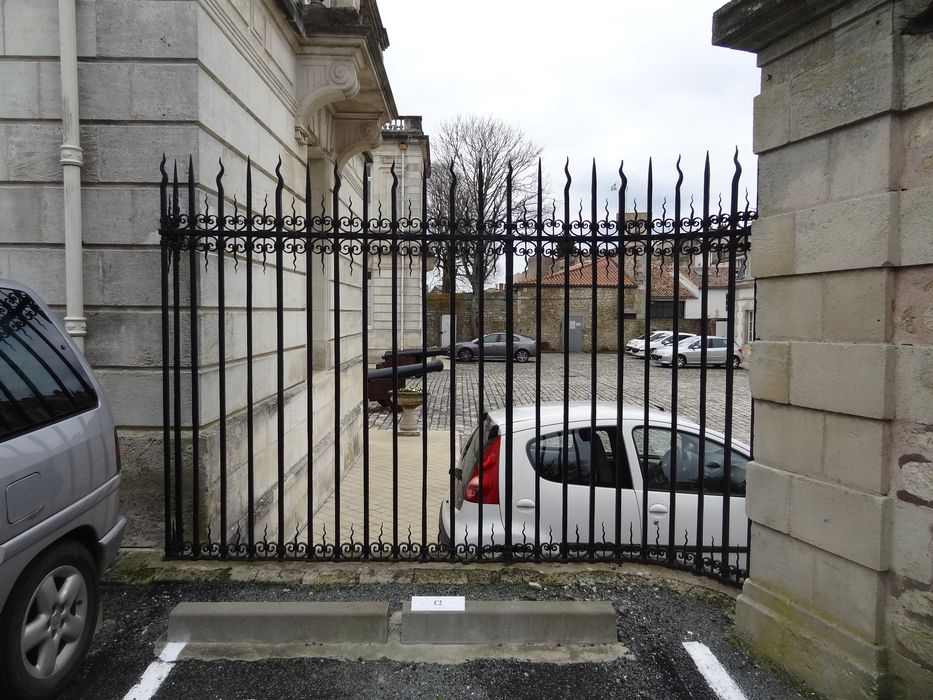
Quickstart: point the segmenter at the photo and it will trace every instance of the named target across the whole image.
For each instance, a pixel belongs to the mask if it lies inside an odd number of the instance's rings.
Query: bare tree
[[[458,220],[496,222],[506,218],[508,168],[512,166],[512,216],[520,219],[526,210],[535,210],[531,202],[536,194],[537,172],[536,165],[542,150],[516,126],[488,116],[462,115],[441,124],[439,133],[432,135],[432,174],[428,184],[428,204],[430,217],[446,218],[451,210],[450,191],[452,171],[458,181],[454,194],[453,210]],[[450,269],[449,255],[442,255],[438,261],[445,291],[456,292],[458,280],[465,280],[473,293],[474,332],[478,334],[479,316],[479,297],[489,280],[493,279],[504,251],[502,244],[493,240],[459,247],[454,256],[454,269]],[[487,232],[501,229],[487,225]]]

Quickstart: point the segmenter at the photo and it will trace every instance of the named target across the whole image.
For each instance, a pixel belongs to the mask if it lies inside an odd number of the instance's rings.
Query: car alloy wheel
[[[42,552],[24,572],[12,592],[0,622],[0,665],[0,696],[5,691],[12,697],[44,698],[54,697],[60,693],[84,658],[96,625],[99,603],[97,568],[87,549],[77,542],[66,540]]]
[[[529,361],[530,355],[528,351],[524,349],[520,349],[515,352],[514,357],[517,362],[523,363]]]
[[[739,356],[735,355],[733,357],[732,364],[733,368],[739,368],[741,364],[741,359]]]
[[[458,359],[465,361],[472,361],[474,354],[469,348],[462,348],[458,353]]]
[[[687,365],[687,360],[685,356],[683,355],[678,355],[677,363],[678,367],[686,367]]]

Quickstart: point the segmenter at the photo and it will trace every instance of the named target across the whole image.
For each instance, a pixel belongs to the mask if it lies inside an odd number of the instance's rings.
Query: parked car
[[[645,334],[628,342],[625,347],[625,352],[637,356],[643,354],[645,345]],[[672,331],[666,331],[662,330],[651,333],[647,342],[659,341],[672,335]]]
[[[505,359],[507,351],[507,334],[503,332],[486,333],[482,338],[483,354],[484,359]],[[516,362],[526,362],[530,359],[537,356],[537,345],[535,340],[518,334],[513,334],[513,343],[512,356]],[[480,338],[469,341],[455,343],[454,352],[457,358],[462,361],[468,361],[478,358],[480,353]],[[449,347],[446,354],[450,355]]]
[[[0,279],[0,495],[0,626],[0,698],[53,698],[62,690],[81,664],[92,639],[100,607],[99,577],[116,556],[127,520],[119,513],[120,460],[113,417],[86,361],[43,302],[27,287]]]
[[[511,447],[506,438],[504,409],[489,413],[467,441],[455,469],[455,513],[452,527],[449,496],[440,505],[438,541],[443,544],[478,544],[479,518],[482,509],[483,544],[504,544],[505,508],[511,508],[513,543],[532,543],[535,538],[535,513],[540,521],[540,542],[559,542],[562,531],[562,475],[564,455],[567,461],[567,532],[572,541],[586,541],[589,531],[590,483],[594,478],[595,535],[598,542],[612,537],[618,516],[625,541],[640,542],[644,487],[648,490],[649,543],[667,545],[669,518],[675,517],[676,544],[696,546],[699,476],[699,425],[684,419],[677,419],[676,460],[672,459],[671,414],[655,411],[649,414],[646,457],[644,409],[627,405],[619,417],[615,403],[597,403],[594,434],[589,403],[571,403],[567,415],[569,434],[564,435],[564,404],[545,404],[541,406],[540,439],[536,438],[534,406],[514,408]],[[724,435],[707,430],[704,451],[703,544],[722,543],[724,457],[726,453]],[[750,454],[748,446],[734,441],[731,446],[729,539],[732,546],[747,546],[747,522],[745,512],[745,473]],[[511,448],[513,461],[512,502],[506,503],[505,452]],[[671,504],[670,488],[672,469],[675,476],[676,504]],[[616,477],[621,487],[621,510],[616,513]]]
[[[647,344],[649,354],[656,349],[666,347],[685,340],[696,337],[694,334],[681,332],[675,337],[672,331],[662,331],[663,335],[659,337],[650,339]],[[639,348],[635,347],[630,354],[639,357],[644,357],[645,349],[644,347]]]
[[[675,362],[681,367],[692,365],[700,365],[702,361],[702,337],[696,336],[681,342],[676,348],[672,345],[661,347],[652,351],[651,360],[663,366],[670,366]],[[707,352],[706,361],[707,365],[722,366],[731,361],[733,367],[737,368],[741,365],[743,352],[741,346],[733,341],[733,353],[727,353],[728,339],[720,336],[708,336],[706,340],[706,348]]]

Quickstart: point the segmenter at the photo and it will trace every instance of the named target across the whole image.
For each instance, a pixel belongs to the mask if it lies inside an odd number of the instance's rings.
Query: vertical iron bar
[[[219,160],[220,169],[216,178],[217,194],[217,243],[218,323],[218,381],[219,419],[220,519],[220,559],[227,559],[227,440],[226,383],[225,306],[225,265],[224,252],[226,243],[225,234],[225,208],[223,183],[224,167],[221,160]]]
[[[569,157],[565,162],[564,213],[562,225],[563,295],[563,412],[561,469],[562,477],[561,484],[562,490],[561,513],[561,560],[566,561],[568,553],[568,513],[569,431],[569,366],[570,294],[569,277],[570,255],[573,244],[571,237],[570,208],[569,195],[572,180],[569,171]]]
[[[279,559],[284,558],[285,550],[285,446],[284,359],[285,342],[284,337],[284,252],[285,238],[282,203],[282,195],[284,184],[281,173],[281,156],[275,170],[277,181],[275,195],[275,247],[276,269],[275,279],[276,295],[276,392],[277,418],[277,542],[276,553]]]
[[[255,528],[254,433],[253,336],[253,223],[251,159],[248,159],[246,177],[246,359],[247,443],[247,528],[248,558],[252,559],[255,554]]]
[[[392,456],[392,524],[393,541],[392,552],[393,558],[397,558],[399,554],[398,521],[399,509],[398,497],[399,473],[398,433],[399,413],[398,393],[400,388],[398,369],[398,294],[399,290],[398,267],[399,244],[398,237],[398,207],[397,200],[398,180],[394,159],[390,171],[392,179],[390,210],[391,260],[391,284],[392,288],[391,307],[392,347],[392,385],[393,391],[391,409],[393,413]]]
[[[195,205],[195,184],[193,168],[193,158],[189,156],[188,187],[189,265],[189,293],[191,364],[190,372],[191,382],[192,460],[192,554],[197,559],[200,554],[199,507],[200,466],[199,441],[200,408],[199,403],[199,359],[198,296],[197,229]]]
[[[513,183],[513,166],[509,160],[506,183],[506,209],[505,286],[506,364],[506,419],[505,442],[506,455],[505,468],[505,483],[504,524],[505,530],[504,559],[512,559],[512,551],[513,451],[513,423],[514,359],[513,277],[514,273],[514,226],[512,213]]]
[[[617,379],[616,402],[616,442],[613,450],[615,465],[614,475],[615,483],[615,528],[614,537],[616,560],[621,561],[622,549],[622,471],[626,466],[623,432],[624,408],[623,398],[624,378],[624,340],[625,280],[625,194],[627,186],[627,179],[623,171],[624,162],[621,162],[618,172],[620,179],[618,198],[618,214],[619,220],[616,245],[618,276],[617,303],[617,337],[616,372]]]
[[[698,478],[697,527],[697,549],[695,565],[698,572],[702,573],[704,565],[704,551],[703,547],[705,496],[705,464],[707,405],[707,365],[708,321],[709,265],[709,253],[713,232],[713,228],[710,218],[710,168],[709,153],[707,152],[704,165],[703,206],[701,232],[701,341],[699,396],[699,419]]]
[[[340,257],[340,201],[341,177],[335,160],[333,171],[334,184],[332,196],[333,272],[334,354],[333,362],[334,366],[334,504],[335,511],[334,534],[334,558],[338,561],[341,557],[341,483],[343,459],[342,452],[341,427],[342,418],[341,413],[341,373],[342,357],[341,352]]]
[[[420,266],[421,270],[419,294],[421,305],[421,314],[422,384],[422,393],[424,397],[421,416],[422,422],[422,528],[422,537],[420,553],[420,559],[426,562],[428,543],[427,535],[428,529],[427,511],[428,507],[428,417],[427,356],[427,341],[426,337],[427,321],[427,269],[426,262],[428,255],[427,218],[427,168],[422,166],[420,228]]]
[[[450,322],[448,350],[450,366],[449,391],[449,494],[450,546],[448,554],[451,561],[456,559],[456,504],[457,498],[455,491],[457,485],[456,420],[456,342],[458,323],[456,297],[457,257],[457,216],[455,199],[457,179],[452,160],[449,167],[450,181],[448,204],[449,247],[447,264],[446,262],[449,288]]]
[[[590,362],[591,395],[590,418],[590,451],[591,457],[589,487],[589,504],[588,523],[589,545],[588,551],[591,561],[595,556],[595,510],[597,465],[594,457],[597,453],[593,449],[596,439],[597,381],[597,361],[598,327],[597,309],[598,303],[598,286],[597,269],[600,261],[598,246],[597,182],[595,157],[592,162],[591,181],[591,214],[590,227],[591,231],[590,252],[591,277]]]
[[[676,561],[674,551],[677,508],[677,454],[678,450],[677,437],[679,370],[678,353],[680,341],[679,331],[680,277],[681,190],[684,177],[680,165],[681,157],[677,158],[676,167],[678,177],[675,188],[675,204],[673,250],[673,319],[672,323],[673,339],[671,361],[671,446],[669,496],[669,507],[667,565],[673,565]]]
[[[312,276],[313,254],[313,213],[310,163],[310,159],[306,162],[305,173],[305,298],[305,316],[306,338],[305,344],[306,394],[306,436],[307,444],[306,467],[306,533],[307,543],[306,556],[312,559],[314,552],[313,538],[314,492],[314,429],[313,331],[313,280]],[[368,436],[364,431],[364,444]],[[367,406],[364,400],[364,413]],[[364,359],[366,354],[364,346]]]
[[[172,287],[173,309],[172,327],[173,335],[173,386],[174,392],[173,399],[174,411],[173,420],[174,426],[175,506],[173,539],[176,555],[184,552],[183,488],[183,471],[182,456],[181,371],[180,264],[182,238],[179,229],[180,207],[179,203],[180,191],[177,166],[177,161],[173,167],[172,226],[176,233],[172,246]]]
[[[536,331],[535,386],[535,436],[536,452],[535,479],[535,504],[541,503],[540,490],[541,439],[541,367],[542,289],[541,285],[542,273],[542,257],[544,253],[544,242],[542,164],[539,157],[537,172],[535,233],[536,231],[535,262],[535,327]],[[536,507],[534,511],[534,556],[536,561],[541,559],[540,508]]]
[[[370,505],[369,406],[368,361],[369,345],[369,325],[371,321],[369,314],[370,270],[369,248],[370,243],[369,201],[370,197],[371,180],[366,171],[367,165],[372,168],[372,162],[364,164],[363,185],[362,257],[361,261],[362,273],[362,351],[363,395],[362,399],[363,415],[363,458],[363,560],[370,559],[370,540],[369,517]]]
[[[167,185],[168,177],[165,167],[166,159],[164,152],[160,165],[161,178],[160,185],[160,211],[161,303],[162,365],[163,403],[163,470],[164,504],[164,526],[165,556],[171,555],[171,535],[172,531],[171,512],[172,505],[171,462],[171,402],[169,336],[169,268],[170,264],[169,249],[169,231],[172,226],[169,218]]]
[[[641,466],[642,474],[642,536],[641,557],[644,562],[648,557],[648,548],[647,544],[648,532],[648,487],[647,483],[648,471],[649,441],[650,355],[652,275],[651,265],[652,252],[652,242],[651,235],[653,227],[652,215],[653,209],[653,168],[652,161],[649,157],[647,188],[645,247],[645,338],[643,414],[643,457]]]
[[[480,433],[478,465],[478,478],[480,486],[478,490],[478,530],[477,559],[483,560],[484,488],[484,452],[485,446],[484,421],[484,362],[485,358],[484,317],[485,313],[483,282],[478,289],[474,287],[472,291],[474,300],[478,300],[478,321],[477,396],[477,417]],[[487,244],[484,218],[485,214],[484,177],[481,157],[477,169],[477,201],[476,246],[473,261],[474,278],[477,274],[476,269],[480,265],[483,272],[487,250]],[[481,271],[479,278],[484,278]]]
[[[723,549],[721,575],[725,578],[729,578],[728,551],[730,542],[731,488],[733,416],[734,354],[735,294],[736,248],[738,241],[738,191],[742,168],[738,159],[738,148],[736,148],[733,159],[735,170],[732,184],[729,223],[727,232],[728,256],[727,322],[726,357],[725,416],[724,435],[725,441],[722,490],[723,494]]]

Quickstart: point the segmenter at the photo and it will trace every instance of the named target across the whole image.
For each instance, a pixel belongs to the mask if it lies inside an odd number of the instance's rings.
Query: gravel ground
[[[385,600],[395,612],[412,595],[464,595],[472,599],[611,600],[618,613],[619,641],[628,646],[635,658],[605,663],[544,664],[502,659],[471,661],[456,665],[389,661],[336,660],[315,658],[269,659],[259,662],[229,661],[179,661],[155,697],[160,698],[451,698],[716,698],[681,645],[686,639],[705,642],[749,698],[794,698],[802,696],[784,680],[763,668],[732,641],[731,597],[699,586],[672,584],[658,578],[617,574],[611,578],[579,575],[572,584],[534,587],[528,584],[461,585],[441,584],[272,585],[249,583],[165,583],[142,585],[105,585],[104,593],[105,616],[86,664],[63,698],[122,698],[153,660],[154,644],[165,631],[169,611],[181,601],[317,600],[336,601]]]

